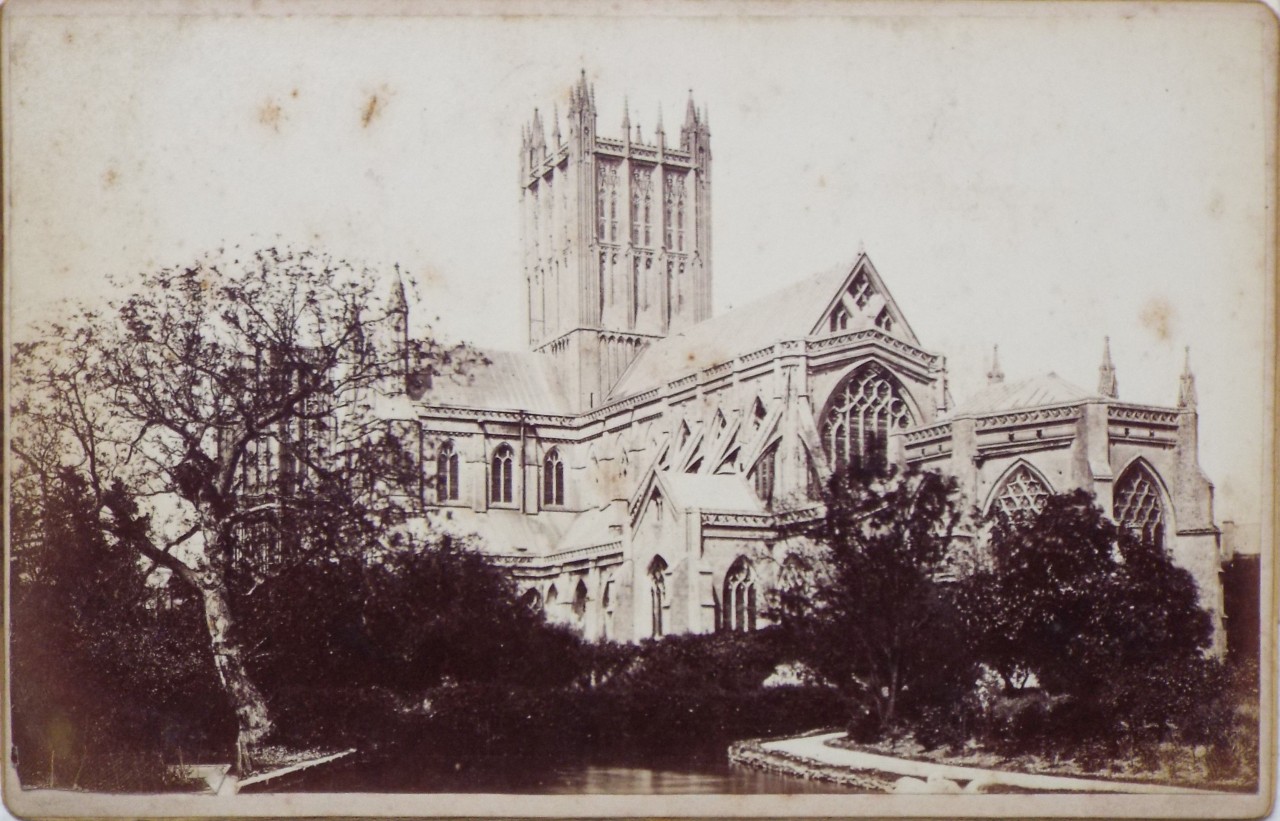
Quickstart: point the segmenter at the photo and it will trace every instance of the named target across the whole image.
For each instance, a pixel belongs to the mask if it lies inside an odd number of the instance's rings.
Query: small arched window
[[[553,583],[548,589],[545,599],[545,607],[549,614],[553,613],[553,608],[558,602],[558,591],[556,585]]]
[[[744,557],[738,557],[726,575],[724,597],[724,616],[723,623],[726,629],[732,631],[751,631],[756,629],[757,611],[757,595],[755,577],[751,563]]]
[[[577,584],[575,590],[572,605],[572,611],[575,622],[580,625],[585,624],[588,599],[588,593],[585,581],[580,579]]]
[[[557,449],[552,448],[545,456],[543,466],[543,506],[550,506],[554,505],[559,506],[564,504],[564,466]]]
[[[531,588],[525,592],[521,598],[523,605],[533,612],[537,613],[542,611],[543,605],[542,598],[536,589]]]
[[[436,480],[437,500],[442,501],[454,501],[459,499],[459,457],[454,444],[451,440],[443,443],[437,455],[436,474]]]
[[[766,507],[770,507],[773,501],[775,482],[775,468],[778,445],[777,442],[768,448],[758,461],[750,475],[757,495]]]
[[[665,577],[668,566],[664,559],[660,556],[656,556],[651,562],[648,569],[651,611],[651,635],[655,638],[663,636],[665,632],[665,624],[664,611],[667,605]]]
[[[513,469],[514,453],[510,445],[502,444],[494,452],[491,465],[491,502],[500,504],[513,502]]]
[[[613,613],[616,605],[614,587],[614,582],[610,580],[605,583],[601,599],[602,619],[602,638],[607,639],[612,637],[614,631],[613,626]]]
[[[1139,538],[1151,544],[1161,545],[1163,541],[1163,507],[1159,486],[1150,472],[1143,465],[1139,464],[1129,468],[1115,485],[1113,506],[1116,522]]]

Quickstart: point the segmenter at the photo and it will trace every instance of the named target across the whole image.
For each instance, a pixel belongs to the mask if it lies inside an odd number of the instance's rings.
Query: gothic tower
[[[555,357],[564,386],[580,411],[601,404],[630,362],[650,342],[710,317],[711,304],[710,133],[705,112],[698,112],[690,97],[678,145],[667,145],[660,112],[652,142],[645,142],[639,123],[632,129],[629,111],[624,113],[620,139],[597,136],[594,91],[583,74],[570,92],[566,133],[561,131],[559,112],[553,109],[550,142],[539,110],[522,134],[521,161],[523,264],[527,286],[530,349]]]

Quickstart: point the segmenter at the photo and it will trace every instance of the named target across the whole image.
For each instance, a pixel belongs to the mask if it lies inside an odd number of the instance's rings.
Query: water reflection
[[[300,774],[288,783],[272,784],[272,791],[553,794],[747,794],[848,793],[857,790],[823,782],[816,782],[730,765],[721,753],[712,757],[704,754],[640,762],[606,763],[571,762],[551,763],[544,759],[513,757],[475,758],[455,761],[442,756],[402,750],[397,753],[367,755],[343,767]]]

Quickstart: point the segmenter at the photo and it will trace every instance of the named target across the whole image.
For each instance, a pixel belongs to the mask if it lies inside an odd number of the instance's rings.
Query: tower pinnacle
[[[1109,335],[1104,340],[1104,346],[1103,361],[1099,368],[1099,379],[1098,394],[1103,397],[1113,399],[1118,398],[1118,385],[1115,368],[1112,361],[1109,340]]]
[[[1189,353],[1189,346],[1186,346],[1184,368],[1181,376],[1178,403],[1179,409],[1195,409],[1197,405],[1197,396],[1194,376],[1190,368]]]
[[[991,370],[988,371],[987,376],[989,384],[998,384],[1003,382],[1004,378],[1004,374],[1000,367],[998,355],[998,344],[993,346],[992,364]]]

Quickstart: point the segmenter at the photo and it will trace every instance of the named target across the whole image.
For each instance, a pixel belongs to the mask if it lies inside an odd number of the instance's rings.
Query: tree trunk
[[[238,728],[235,772],[242,774],[252,769],[252,755],[257,745],[265,739],[274,728],[265,699],[245,669],[242,650],[234,636],[233,620],[227,600],[225,583],[216,573],[208,572],[203,575],[200,591],[202,595],[214,662],[224,691],[231,701],[237,716]]]

